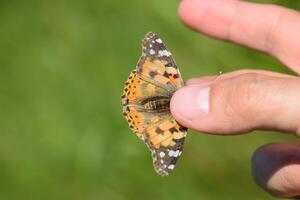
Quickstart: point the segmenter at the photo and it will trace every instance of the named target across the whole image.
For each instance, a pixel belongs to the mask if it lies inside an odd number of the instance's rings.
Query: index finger
[[[192,28],[198,31],[219,39],[227,40],[269,53],[277,58],[283,63],[300,75],[300,13],[291,9],[273,5],[253,3],[235,0],[183,0],[180,5],[179,10],[179,14],[183,22]]]

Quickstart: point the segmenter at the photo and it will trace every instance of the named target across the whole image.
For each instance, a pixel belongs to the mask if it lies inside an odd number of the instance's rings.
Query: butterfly
[[[123,113],[132,131],[142,140],[143,140],[151,152],[154,168],[157,173],[162,176],[169,175],[174,168],[178,159],[182,152],[185,139],[187,133],[187,129],[178,123],[171,114],[170,109],[170,100],[175,91],[184,86],[179,70],[172,56],[159,36],[152,32],[148,32],[144,38],[142,44],[142,55],[135,69],[130,74],[124,88],[122,97]]]

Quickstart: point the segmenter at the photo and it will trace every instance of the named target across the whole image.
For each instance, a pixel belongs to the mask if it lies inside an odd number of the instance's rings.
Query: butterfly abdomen
[[[166,97],[165,97],[155,96],[157,97],[148,98],[143,101],[142,102],[143,107],[149,112],[165,112],[169,111],[170,107],[170,98]]]

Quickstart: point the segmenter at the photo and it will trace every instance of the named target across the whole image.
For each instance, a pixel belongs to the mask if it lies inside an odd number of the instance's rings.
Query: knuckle
[[[227,104],[225,108],[226,113],[230,116],[234,115],[237,116],[243,120],[251,120],[249,119],[256,115],[253,115],[263,109],[264,104],[266,97],[266,91],[261,91],[261,86],[262,76],[258,74],[252,73],[244,74],[237,77],[234,84],[231,83],[231,87],[227,94]]]

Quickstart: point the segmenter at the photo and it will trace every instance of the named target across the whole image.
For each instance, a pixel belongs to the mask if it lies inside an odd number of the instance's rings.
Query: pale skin
[[[192,79],[188,81],[186,86],[176,92],[171,101],[171,111],[178,122],[187,127],[205,133],[224,135],[232,135],[248,133],[254,130],[273,130],[293,134],[300,137],[300,77],[267,71],[250,70],[240,70],[215,76],[210,76]],[[297,74],[300,75],[300,12],[279,6],[267,4],[259,4],[236,0],[182,0],[179,7],[179,16],[183,23],[194,30],[220,40],[225,40],[265,52],[273,56]],[[269,144],[261,147],[254,153],[252,161],[253,177],[257,184],[272,195],[283,197],[293,197],[300,196],[300,143],[286,143],[282,144]]]

